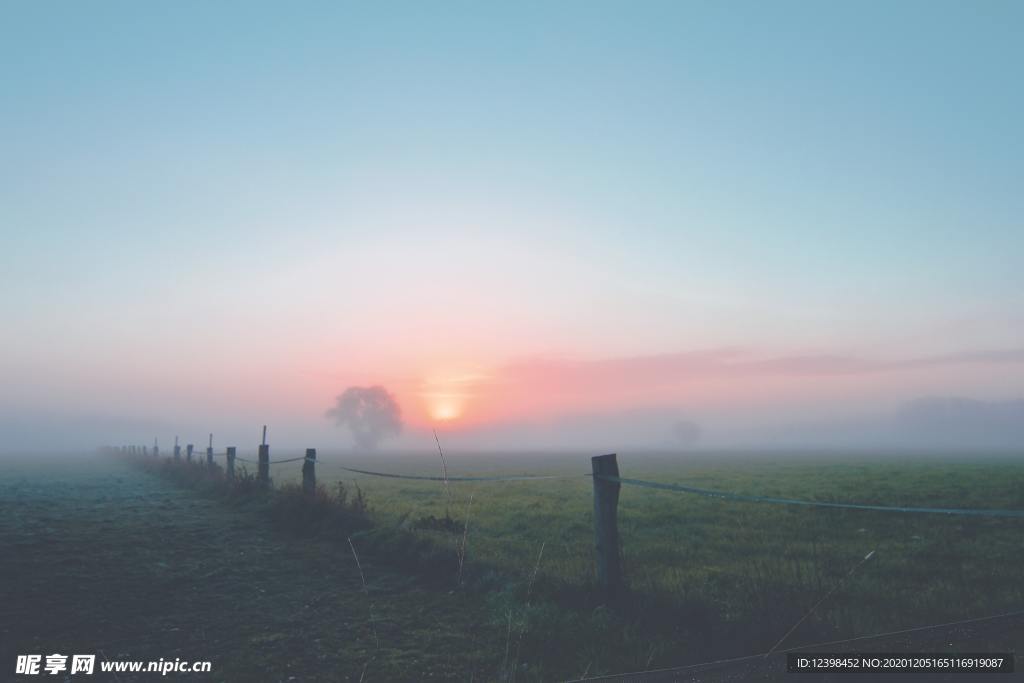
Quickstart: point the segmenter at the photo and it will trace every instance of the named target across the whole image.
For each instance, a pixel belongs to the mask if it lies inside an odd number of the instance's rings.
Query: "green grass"
[[[723,656],[768,650],[825,594],[835,591],[786,642],[788,646],[987,615],[1024,606],[1019,567],[1024,565],[1024,520],[793,507],[717,500],[693,495],[623,486],[619,506],[619,522],[627,584],[640,604],[662,606],[661,615],[640,617],[634,625],[648,640],[654,631],[667,651],[679,633],[706,640]],[[465,570],[480,573],[492,568],[524,578],[531,574],[543,544],[538,580],[563,592],[593,587],[592,486],[590,479],[488,483],[453,483],[450,501],[441,483],[386,479],[347,474],[326,458],[317,466],[320,481],[357,481],[371,502],[371,517],[380,525],[401,525],[438,547],[458,548],[470,498]],[[1024,509],[1024,463],[1007,459],[837,456],[822,457],[740,456],[658,457],[641,455],[618,457],[623,477],[688,484],[738,493],[890,505]],[[493,457],[449,457],[450,474],[587,473],[590,462],[584,455],[502,461]],[[354,467],[434,475],[439,463],[427,457],[358,462]],[[449,531],[424,521],[450,516],[454,520]],[[876,554],[844,582],[844,577],[871,550]],[[292,472],[282,466],[273,476],[286,482]],[[728,647],[715,635],[731,634]],[[679,658],[678,647],[661,662]]]
[[[223,672],[299,673],[302,680],[353,679],[380,680],[411,680],[421,671],[454,680],[548,681],[685,664],[767,651],[825,595],[832,595],[785,641],[785,647],[992,614],[1024,607],[1018,572],[1024,558],[1024,521],[804,508],[716,500],[687,494],[622,487],[618,513],[629,596],[620,604],[604,605],[593,584],[592,486],[587,455],[449,456],[450,476],[492,474],[579,474],[567,480],[451,484],[451,498],[442,484],[345,474],[340,465],[399,473],[436,475],[441,470],[437,456],[360,458],[322,452],[317,467],[320,491],[311,498],[300,491],[301,462],[272,466],[275,488],[264,494],[249,475],[230,487],[203,466],[150,466],[185,488],[170,487],[140,472],[75,479],[40,462],[31,476],[0,487],[7,536],[26,551],[8,558],[19,587],[39,582],[22,612],[34,619],[36,604],[82,601],[81,578],[96,582],[89,609],[55,631],[85,645],[124,639],[130,650],[165,655],[157,645],[137,642],[139,633],[160,642],[145,622],[155,618],[185,653],[213,652]],[[1024,465],[1009,459],[836,456],[662,456],[622,453],[618,459],[623,477],[683,483],[740,493],[885,504],[1024,509]],[[927,645],[930,650],[1012,651],[1024,644],[1019,626],[997,635]],[[168,581],[188,599],[169,617],[161,598],[135,619],[132,606],[154,581]],[[50,561],[55,551],[38,540],[44,537],[87,550],[87,572]],[[377,621],[373,623],[348,541],[351,534],[365,567]],[[243,640],[232,632],[237,610],[248,610]],[[40,614],[32,634],[52,628]],[[873,549],[875,556],[843,579]],[[461,585],[458,557],[466,542]],[[63,592],[47,593],[42,587],[64,586]],[[211,642],[209,633],[229,634]]]
[[[179,487],[119,460],[88,457],[5,458],[0,483],[0,613],[0,680],[12,680],[17,653],[94,653],[98,660],[211,660],[213,674],[182,674],[182,680],[226,682],[467,680],[490,681],[501,662],[504,632],[486,630],[473,598],[435,590],[362,554],[361,561],[371,599],[363,591],[362,577],[344,536],[296,534],[289,525],[307,513],[287,491],[281,496],[242,495],[226,498],[196,469],[182,473]],[[140,681],[161,678],[157,675],[111,677],[101,674],[97,665],[95,681]],[[372,599],[375,622],[367,619]]]

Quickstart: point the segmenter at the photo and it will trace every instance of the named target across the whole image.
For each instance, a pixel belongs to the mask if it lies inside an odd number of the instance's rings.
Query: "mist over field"
[[[924,397],[901,404],[893,410],[842,417],[812,419],[795,415],[749,416],[710,412],[698,423],[684,412],[662,409],[574,415],[449,433],[441,429],[445,445],[455,450],[494,452],[525,450],[581,450],[652,449],[674,451],[794,449],[886,451],[926,450],[967,452],[1020,451],[1024,446],[1024,400],[989,402],[956,397]],[[219,443],[252,445],[259,441],[259,426],[243,424],[238,418],[210,416],[173,423],[159,419],[45,415],[20,415],[12,411],[0,419],[0,429],[6,438],[4,452],[89,450],[95,444],[136,443],[151,444],[156,437],[166,449],[176,435],[202,444],[205,431],[213,430]],[[276,443],[293,449],[313,444],[328,449],[371,451],[380,448],[433,452],[433,435],[421,429],[402,436],[392,428],[380,433],[363,428],[355,433],[302,419],[293,421],[271,422]]]

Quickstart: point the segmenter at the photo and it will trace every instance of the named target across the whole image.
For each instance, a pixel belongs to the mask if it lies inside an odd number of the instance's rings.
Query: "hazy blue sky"
[[[7,425],[53,437],[58,424],[101,424],[88,434],[214,429],[276,421],[290,438],[346,441],[321,418],[335,394],[351,384],[383,384],[397,395],[409,425],[403,444],[417,444],[424,428],[441,419],[447,432],[513,440],[532,424],[560,443],[558,416],[619,415],[631,438],[679,415],[706,425],[757,426],[885,412],[921,395],[958,395],[992,402],[1020,398],[1024,369],[1024,104],[1024,4],[1017,2],[514,2],[498,3],[10,2],[0,4],[0,316],[3,322],[0,410]]]

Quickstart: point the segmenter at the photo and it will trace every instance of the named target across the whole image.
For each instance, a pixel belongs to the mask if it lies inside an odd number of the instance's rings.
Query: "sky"
[[[1015,2],[559,2],[220,2],[5,2],[0,7],[0,422],[9,450],[150,441],[154,438],[256,440],[262,423],[287,445],[347,447],[352,436],[324,416],[345,388],[383,386],[400,406],[404,429],[387,446],[428,449],[434,428],[455,448],[506,448],[924,443],[934,434],[935,415],[960,415],[966,437],[1020,446],[1024,372],[1024,88],[1023,4]]]

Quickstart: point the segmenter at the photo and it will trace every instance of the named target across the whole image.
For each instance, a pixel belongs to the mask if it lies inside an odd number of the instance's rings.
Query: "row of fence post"
[[[619,474],[616,453],[591,457],[592,469],[594,512],[594,524],[597,582],[608,600],[621,596],[623,583],[620,542],[617,521],[617,509],[621,484],[606,477],[618,478]],[[302,472],[302,490],[312,496],[316,490],[316,448],[307,448],[303,459]],[[257,472],[257,483],[264,488],[270,485],[269,469],[269,446],[266,442],[266,427],[263,428],[263,443],[258,447]],[[226,459],[225,474],[230,480],[235,477],[236,446],[226,447]],[[146,446],[123,446],[119,449],[122,454],[149,454]],[[206,465],[211,468],[215,465],[211,433],[206,453]],[[181,450],[176,437],[173,453],[174,460],[181,460]],[[186,460],[191,463],[194,448],[192,444],[186,444]],[[154,444],[153,455],[159,455],[158,447]]]
[[[120,447],[120,452],[124,454],[150,456],[150,450],[148,446],[134,445],[126,445]],[[154,456],[159,456],[159,450],[155,445],[152,452]]]
[[[316,448],[307,448],[305,452],[302,469],[302,489],[309,494],[315,493],[316,488]],[[269,445],[265,441],[265,426],[264,428],[264,443],[259,445],[257,463],[257,483],[265,487],[270,485],[269,468],[270,464],[269,455]],[[237,446],[228,446],[225,451],[225,475],[230,479],[235,478],[236,470]],[[112,449],[128,455],[149,455],[149,449],[144,446],[127,445]],[[206,450],[206,465],[210,468],[214,467],[214,452],[211,433],[209,444]],[[185,456],[186,462],[192,462],[194,450],[194,445],[190,443],[185,446]],[[173,459],[181,461],[181,448],[175,436],[175,444],[173,448]],[[158,456],[160,451],[154,446],[153,455]]]

